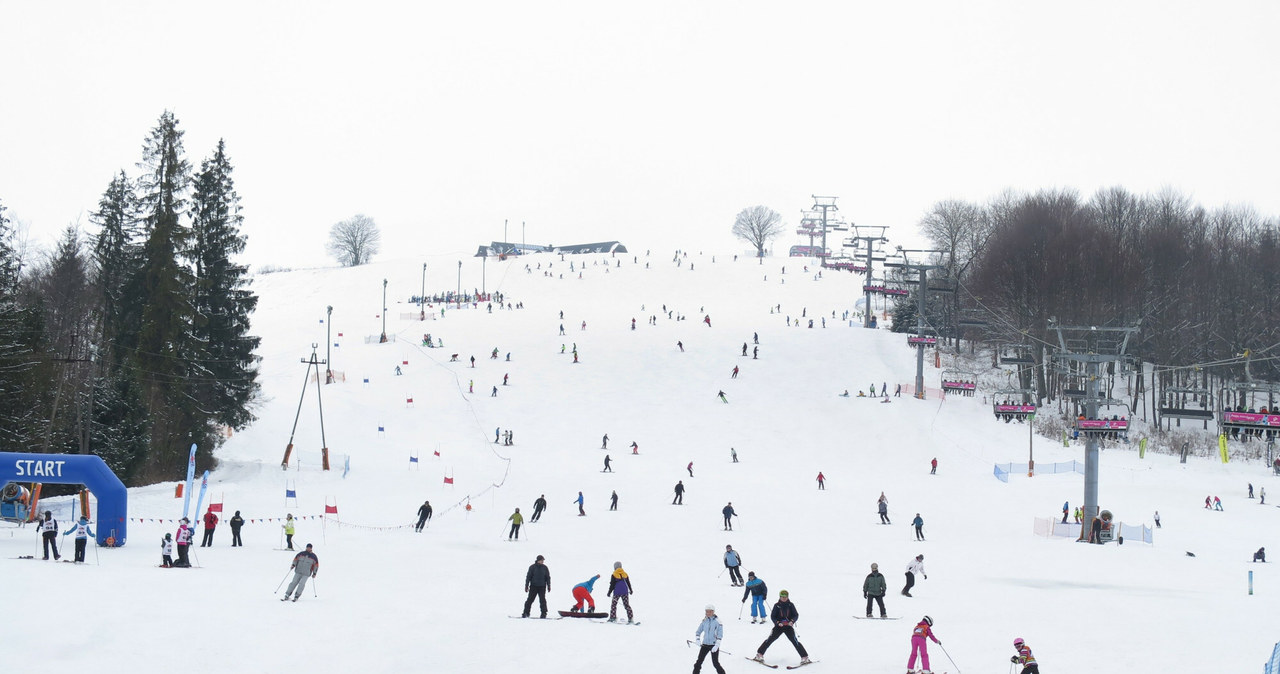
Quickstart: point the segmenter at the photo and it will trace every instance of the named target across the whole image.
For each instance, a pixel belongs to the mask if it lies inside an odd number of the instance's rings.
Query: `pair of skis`
[[[777,669],[779,665],[766,663],[753,657],[746,657],[746,659],[766,667],[773,669]],[[804,666],[816,664],[820,661],[812,660],[810,661],[795,665],[790,665],[786,666],[786,670],[791,670],[798,669]]]

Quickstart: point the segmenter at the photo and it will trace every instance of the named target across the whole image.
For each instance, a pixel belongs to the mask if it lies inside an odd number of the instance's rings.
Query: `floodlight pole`
[[[385,278],[383,282],[382,313],[382,330],[380,338],[380,343],[384,343],[388,341],[386,330],[386,314],[387,310],[386,301],[386,290],[388,282]]]
[[[334,380],[333,372],[331,366],[331,352],[330,347],[332,346],[331,331],[331,318],[333,307],[330,305],[327,306],[326,325],[327,336],[326,347],[326,369],[325,384],[332,384]]]

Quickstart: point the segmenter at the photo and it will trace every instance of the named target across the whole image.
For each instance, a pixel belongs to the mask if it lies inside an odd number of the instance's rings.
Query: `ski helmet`
[[[704,607],[706,611],[714,612],[716,607],[712,604],[708,604]]]
[[[1019,647],[1023,646],[1025,642],[1022,638],[1016,638],[1013,643],[1014,647]]]
[[[927,625],[932,626],[933,622],[932,618],[927,615],[923,617],[922,621],[926,623]]]

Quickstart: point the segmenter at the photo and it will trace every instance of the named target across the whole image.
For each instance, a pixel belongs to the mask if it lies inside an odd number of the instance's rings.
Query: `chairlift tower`
[[[837,197],[832,197],[811,195],[814,200],[814,210],[821,209],[822,245],[820,267],[826,268],[827,244],[828,211],[839,211],[835,203]]]
[[[1106,327],[1088,326],[1072,327],[1059,325],[1052,317],[1048,324],[1056,331],[1060,350],[1052,357],[1061,362],[1074,362],[1082,364],[1085,369],[1085,392],[1081,401],[1085,407],[1086,419],[1097,419],[1099,405],[1110,402],[1099,394],[1099,373],[1101,364],[1112,362],[1126,362],[1128,358],[1126,352],[1130,337],[1140,329],[1138,325],[1127,327]],[[1087,540],[1093,521],[1098,515],[1099,434],[1086,433],[1086,443],[1083,505],[1085,518],[1081,532],[1082,540]]]
[[[873,275],[873,260],[884,260],[884,255],[877,255],[877,246],[889,242],[884,233],[888,226],[870,225],[853,225],[854,235],[849,240],[853,242],[850,246],[856,249],[865,246],[867,283],[869,286]],[[864,328],[869,328],[872,314],[871,307],[871,291],[866,290],[864,285],[864,296],[867,310],[864,314]]]
[[[916,339],[915,344],[917,351],[917,370],[915,383],[916,397],[921,399],[925,397],[924,370],[924,351],[926,346],[924,321],[926,301],[926,297],[929,290],[927,275],[928,271],[943,268],[943,265],[922,263],[913,264],[907,261],[906,253],[917,253],[932,254],[942,252],[937,250],[925,249],[919,249],[905,250],[899,247],[897,251],[903,255],[902,269],[908,271],[915,271],[919,273],[917,298],[918,302],[917,313]]]

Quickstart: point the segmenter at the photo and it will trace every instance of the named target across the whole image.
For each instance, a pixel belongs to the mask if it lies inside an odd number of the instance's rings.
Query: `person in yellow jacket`
[[[519,508],[515,508],[514,513],[507,519],[512,522],[508,538],[509,541],[513,539],[518,541],[519,534],[519,530],[523,522],[523,517],[520,513]]]
[[[286,520],[282,527],[286,537],[286,548],[291,551],[294,550],[292,540],[296,530],[295,527],[296,521],[291,514],[287,514]]]

